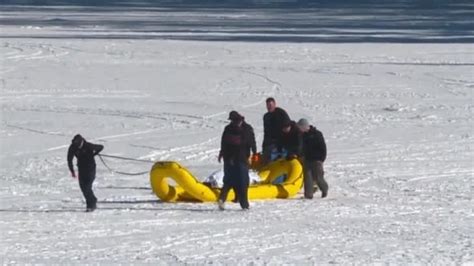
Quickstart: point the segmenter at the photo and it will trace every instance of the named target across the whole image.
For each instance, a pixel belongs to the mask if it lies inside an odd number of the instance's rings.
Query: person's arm
[[[70,145],[68,150],[67,159],[68,167],[70,171],[72,177],[76,177],[74,169],[73,164],[74,151],[72,145]]]
[[[104,146],[103,145],[95,144],[90,144],[92,145],[93,155],[96,155],[100,153],[104,148]]]
[[[303,134],[298,134],[298,141],[297,150],[297,154],[299,157],[303,157]]]
[[[270,131],[271,124],[270,126],[269,115],[271,114],[267,113],[263,116],[263,124],[264,132],[262,144],[262,150],[264,150],[265,146],[268,145],[268,141],[269,143],[271,136]]]
[[[220,149],[218,157],[218,162],[220,163],[223,157],[224,151],[224,139],[226,132],[227,127],[226,127],[223,132],[221,138],[221,142]]]
[[[249,124],[249,131],[250,143],[252,154],[256,154],[257,152],[256,142],[255,138],[255,134],[253,129]]]
[[[322,159],[323,163],[326,159],[327,153],[327,149],[324,137],[322,133],[320,131],[320,142],[322,155],[323,161]]]
[[[280,108],[281,112],[281,121],[289,121],[291,120],[288,114],[284,109]]]

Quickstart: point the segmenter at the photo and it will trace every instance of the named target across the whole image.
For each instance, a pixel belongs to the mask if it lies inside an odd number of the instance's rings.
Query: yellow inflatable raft
[[[191,201],[210,202],[217,201],[221,189],[208,187],[199,181],[185,168],[176,162],[170,161],[160,162],[155,163],[150,173],[150,181],[152,189],[157,196],[162,200],[167,202],[184,201]],[[249,199],[290,198],[299,192],[302,186],[303,181],[302,174],[302,167],[297,158],[289,161],[285,160],[278,160],[258,169],[258,174],[263,180],[261,183],[250,186],[248,192]],[[283,174],[287,175],[286,181],[280,184],[272,184],[272,181]],[[227,200],[231,200],[236,198],[232,189],[229,193]],[[173,186],[168,183],[168,178],[173,179],[177,185]]]

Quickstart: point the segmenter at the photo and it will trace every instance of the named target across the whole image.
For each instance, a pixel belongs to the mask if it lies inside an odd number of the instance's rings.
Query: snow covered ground
[[[126,38],[106,38],[111,29],[100,29],[101,35],[94,37],[93,26],[23,25],[2,23],[0,46],[0,88],[1,92],[0,157],[0,260],[3,264],[18,263],[62,264],[66,263],[251,264],[366,264],[381,263],[408,264],[473,264],[474,218],[473,214],[474,142],[473,122],[474,54],[472,43],[328,43],[264,42],[165,40],[145,35],[134,38],[128,29]],[[253,201],[249,212],[242,212],[237,204],[229,203],[226,211],[220,213],[214,203],[161,203],[151,191],[147,175],[125,176],[109,172],[99,161],[95,189],[100,209],[87,214],[77,182],[69,176],[66,163],[67,147],[74,134],[80,133],[88,140],[105,146],[103,153],[140,159],[150,163],[106,159],[107,164],[117,171],[137,172],[150,170],[153,161],[176,160],[203,179],[221,166],[217,161],[220,137],[230,110],[237,109],[256,130],[258,143],[262,140],[262,117],[265,111],[264,99],[272,95],[294,120],[306,117],[324,133],[328,147],[326,175],[330,188],[327,199],[303,200],[301,194],[294,199]],[[3,17],[43,18],[58,23],[62,17],[50,10],[39,12],[19,12],[6,8]],[[120,19],[120,13],[103,12],[104,18]],[[81,11],[84,17],[101,15],[88,11]],[[85,36],[70,34],[75,29]]]

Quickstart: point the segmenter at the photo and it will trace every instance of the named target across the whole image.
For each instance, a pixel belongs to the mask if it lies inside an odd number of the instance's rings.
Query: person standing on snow
[[[253,134],[249,134],[248,127],[244,127],[244,117],[235,111],[231,111],[229,115],[230,124],[225,127],[221,140],[221,147],[218,159],[219,163],[223,158],[224,162],[224,185],[219,196],[218,205],[220,210],[224,210],[225,203],[229,190],[233,189],[242,209],[249,209],[248,195],[249,177],[248,157],[252,148],[252,145],[255,141]]]
[[[314,194],[317,190],[314,186],[315,182],[322,192],[322,198],[326,198],[328,191],[328,185],[324,178],[324,173],[323,164],[327,155],[326,144],[322,133],[314,127],[310,125],[306,119],[300,119],[297,123],[297,125],[303,133],[303,159],[302,157],[304,173],[304,197],[308,199],[312,199]]]
[[[76,157],[79,176],[79,182],[80,188],[86,201],[87,208],[86,211],[89,212],[94,211],[97,207],[97,199],[94,194],[92,189],[93,183],[95,179],[96,173],[96,165],[94,157],[96,155],[103,150],[104,147],[101,145],[93,144],[86,141],[81,135],[77,134],[74,137],[70,146],[69,147],[67,157],[68,166],[72,177],[76,179],[76,176],[73,165],[73,158]]]
[[[271,97],[266,99],[266,106],[268,112],[263,116],[264,134],[262,146],[262,150],[263,160],[265,164],[271,161],[271,152],[277,148],[277,144],[282,134],[282,125],[284,121],[290,121],[290,118],[285,110],[277,106],[274,98]]]
[[[257,150],[255,136],[253,127],[245,121],[245,117],[242,116],[242,127],[245,135],[245,139],[249,140],[248,145],[248,149],[245,149],[247,158],[250,158],[250,151],[252,154],[252,156],[256,156],[257,152]],[[239,199],[237,193],[233,201],[235,203],[239,202]],[[234,112],[238,113],[235,111],[234,111]]]

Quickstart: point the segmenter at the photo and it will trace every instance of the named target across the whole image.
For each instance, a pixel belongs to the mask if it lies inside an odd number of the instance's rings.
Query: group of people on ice
[[[315,192],[320,188],[323,198],[327,196],[328,186],[324,178],[323,164],[326,158],[326,146],[323,134],[303,118],[297,122],[292,121],[285,110],[276,106],[275,98],[266,98],[267,113],[263,116],[264,134],[262,146],[262,163],[266,164],[275,159],[284,156],[289,160],[298,158],[303,165],[304,175],[304,197],[311,200]],[[233,189],[236,195],[235,202],[239,202],[242,209],[249,209],[248,195],[249,179],[249,158],[257,156],[257,148],[254,131],[251,125],[246,122],[244,117],[236,111],[231,111],[228,118],[230,122],[224,129],[221,140],[221,146],[217,161],[224,162],[224,179],[218,202],[219,209],[224,210],[225,201],[230,190]],[[73,158],[76,157],[78,170],[79,184],[87,205],[86,212],[94,211],[97,207],[97,199],[94,194],[92,188],[96,173],[96,165],[94,157],[103,150],[103,146],[87,142],[79,133],[73,138],[68,150],[67,159],[69,169],[72,177],[77,178],[73,165]]]
[[[264,134],[262,148],[263,164],[268,163],[275,158],[275,154],[283,155],[289,160],[299,158],[303,165],[304,173],[304,197],[311,200],[315,192],[320,188],[323,198],[327,196],[328,186],[324,178],[324,171],[323,164],[326,158],[326,146],[323,134],[302,117],[298,122],[292,121],[285,110],[276,106],[275,98],[266,98],[267,113],[263,116]],[[242,115],[235,111],[231,111],[228,118],[230,122],[225,128],[221,140],[221,148],[218,158],[219,162],[224,161],[224,184],[218,199],[219,209],[224,210],[224,206],[229,190],[233,189],[236,195],[236,199],[240,204],[241,208],[245,210],[249,208],[248,196],[249,178],[249,157],[257,155],[255,136],[252,126],[247,123]]]

